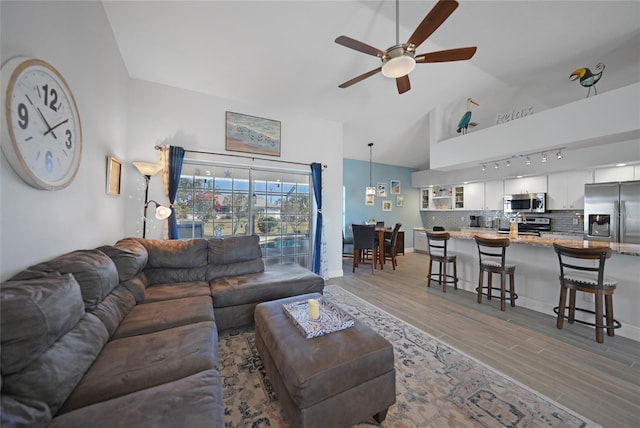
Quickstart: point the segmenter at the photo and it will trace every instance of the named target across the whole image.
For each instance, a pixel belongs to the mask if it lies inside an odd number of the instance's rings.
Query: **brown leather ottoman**
[[[386,416],[387,410],[395,401],[395,375],[393,347],[388,341],[356,319],[354,327],[307,340],[294,323],[284,312],[282,307],[284,303],[322,297],[318,292],[259,304],[255,310],[256,346],[265,367],[266,372],[273,384],[287,420],[291,427],[348,427],[373,417],[380,423]]]

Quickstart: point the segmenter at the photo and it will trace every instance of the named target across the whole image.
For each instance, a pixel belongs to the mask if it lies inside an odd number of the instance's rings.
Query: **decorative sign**
[[[512,112],[503,113],[496,116],[496,124],[506,123],[507,122],[528,116],[534,114],[534,107],[532,106],[527,108],[523,108],[519,110],[512,110]]]

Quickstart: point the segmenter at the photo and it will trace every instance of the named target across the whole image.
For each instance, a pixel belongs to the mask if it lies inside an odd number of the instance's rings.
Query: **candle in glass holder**
[[[319,301],[315,299],[309,299],[308,302],[308,309],[309,319],[311,320],[315,320],[319,318],[320,314],[320,308]]]

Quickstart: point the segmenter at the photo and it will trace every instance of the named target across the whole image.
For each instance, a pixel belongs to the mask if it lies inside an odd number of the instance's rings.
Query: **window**
[[[265,264],[295,263],[308,268],[310,255],[311,196],[310,174],[294,172],[253,169],[238,167],[190,163],[185,159],[175,204],[180,238],[185,239],[204,237],[256,234],[260,236],[260,243]]]

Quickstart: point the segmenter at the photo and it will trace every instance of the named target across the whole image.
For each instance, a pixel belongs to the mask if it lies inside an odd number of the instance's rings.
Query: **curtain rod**
[[[251,156],[221,153],[203,151],[195,150],[183,149],[187,152],[201,154],[202,154],[233,157],[249,159],[253,161],[257,159],[266,161],[282,163],[308,166],[311,164],[307,163],[287,161],[276,159],[271,159]],[[157,145],[153,147],[157,150],[162,149],[162,146]],[[322,164],[323,169],[327,169],[327,164]]]

